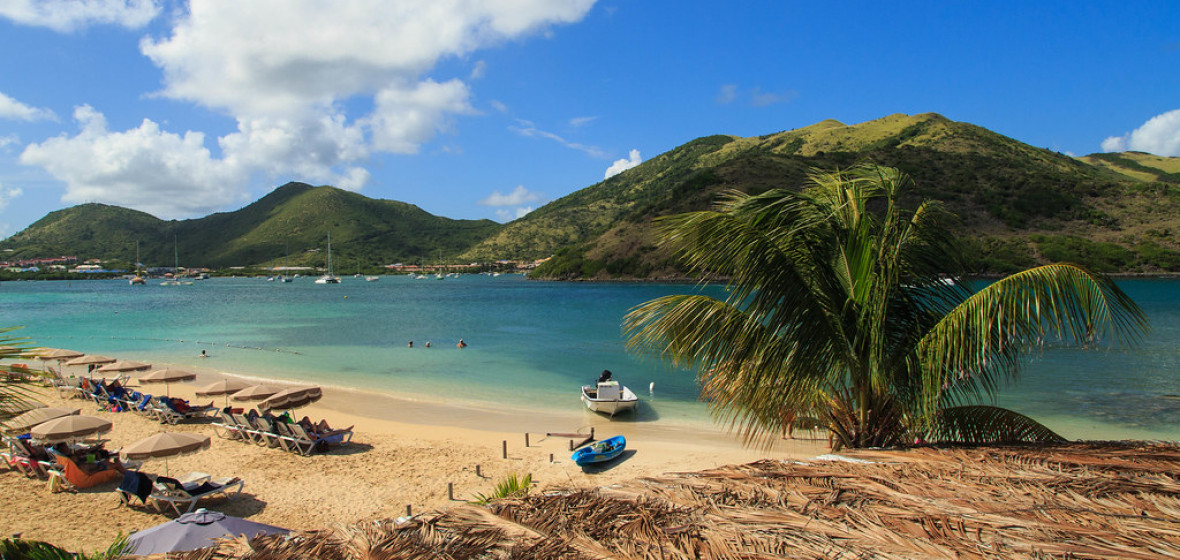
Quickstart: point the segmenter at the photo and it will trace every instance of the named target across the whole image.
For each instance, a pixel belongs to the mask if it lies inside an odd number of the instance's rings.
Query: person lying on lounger
[[[326,419],[324,419],[317,423],[313,424],[309,417],[305,416],[298,423],[311,434],[320,436],[332,433],[334,431],[338,431],[342,432],[351,430],[353,426],[350,426],[342,430],[334,430],[328,423]]]

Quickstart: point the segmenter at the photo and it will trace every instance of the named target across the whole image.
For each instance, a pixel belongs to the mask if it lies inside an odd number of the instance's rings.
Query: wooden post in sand
[[[508,458],[507,445],[507,441],[503,439],[502,444],[502,456],[503,460]]]
[[[481,472],[481,465],[477,464],[475,470],[477,476],[481,478],[483,477],[482,473]]]
[[[412,517],[411,509],[411,505],[407,503],[406,508],[406,517]]]
[[[525,448],[530,447],[529,434],[530,433],[526,432],[524,434],[525,444]]]
[[[453,482],[448,482],[447,488],[448,500],[452,501],[454,500],[453,493]]]

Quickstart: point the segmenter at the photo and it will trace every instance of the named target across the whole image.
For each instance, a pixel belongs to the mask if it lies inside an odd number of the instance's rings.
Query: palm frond
[[[1002,279],[982,289],[951,311],[923,337],[919,353],[926,367],[924,383],[924,408],[929,415],[945,400],[951,401],[965,394],[994,394],[1005,382],[1013,380],[1018,374],[1020,356],[1041,345],[1056,341],[1088,348],[1112,337],[1117,344],[1130,345],[1150,329],[1144,312],[1108,278],[1090,272],[1076,265],[1064,263],[1038,267]]]
[[[945,408],[939,411],[934,428],[925,438],[932,442],[973,444],[1026,443],[1061,443],[1067,441],[1047,427],[1026,416],[1004,408],[989,406],[976,405]]]

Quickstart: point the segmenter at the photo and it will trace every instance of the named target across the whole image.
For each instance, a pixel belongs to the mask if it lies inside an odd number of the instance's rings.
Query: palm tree
[[[1046,265],[1001,279],[975,292],[953,278],[964,270],[962,250],[951,233],[952,216],[937,202],[927,201],[906,212],[897,201],[911,180],[897,169],[863,165],[846,171],[812,172],[803,191],[773,190],[757,195],[728,192],[715,211],[694,212],[661,219],[663,241],[698,275],[727,279],[727,294],[723,300],[700,294],[664,296],[637,306],[623,319],[630,349],[650,352],[700,373],[702,395],[718,418],[740,432],[746,441],[769,441],[798,417],[814,417],[829,431],[835,448],[899,445],[912,438],[984,441],[1060,439],[1052,432],[1020,414],[989,406],[969,406],[1017,377],[1022,355],[1038,346],[1059,341],[1089,347],[1108,338],[1131,345],[1149,329],[1145,315],[1112,281],[1072,264]]]
[[[10,364],[4,362],[0,367],[0,421],[6,420],[30,409],[37,405],[35,394],[29,387],[24,377],[25,371],[15,372]],[[20,327],[0,327],[0,359],[20,359],[28,357],[29,348],[27,339],[23,337],[14,337],[8,334]],[[13,377],[12,373],[20,373],[21,377]]]

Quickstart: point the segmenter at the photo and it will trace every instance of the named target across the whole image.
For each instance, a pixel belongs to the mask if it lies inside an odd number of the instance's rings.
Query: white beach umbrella
[[[90,436],[108,432],[112,429],[113,425],[111,421],[96,417],[90,416],[68,415],[44,422],[33,427],[30,432],[33,439],[47,443],[71,442]]]
[[[216,396],[225,395],[226,407],[228,407],[229,395],[247,388],[251,385],[243,380],[228,378],[202,387],[194,393],[198,396]]]
[[[239,402],[258,401],[263,400],[273,395],[282,391],[282,387],[266,384],[259,384],[241,390],[232,394],[231,399]]]
[[[80,409],[75,409],[56,407],[45,407],[32,410],[19,415],[7,421],[2,424],[2,431],[8,433],[23,433],[29,431],[29,429],[44,422],[65,416],[80,414]]]
[[[143,376],[139,377],[139,381],[146,384],[155,383],[164,383],[166,387],[166,393],[169,392],[169,384],[172,382],[186,382],[195,380],[197,374],[187,370],[172,368],[167,368],[153,371]]]
[[[260,411],[271,410],[291,410],[318,401],[322,396],[322,389],[317,386],[288,389],[275,394],[259,403],[258,407]]]
[[[151,364],[132,361],[117,361],[101,366],[96,371],[103,373],[115,372],[116,373],[147,370],[151,368]]]
[[[211,437],[185,432],[161,432],[124,447],[121,452],[124,458],[130,460],[145,460],[159,458],[165,459],[165,470],[166,476],[168,471],[167,458],[194,453],[210,447]]]

